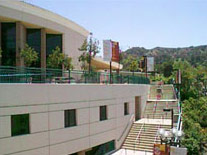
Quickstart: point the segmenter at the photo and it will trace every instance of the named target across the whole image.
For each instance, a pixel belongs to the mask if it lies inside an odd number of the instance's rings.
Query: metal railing
[[[105,72],[91,72],[85,71],[71,70],[65,71],[61,69],[38,68],[21,67],[1,66],[0,66],[0,83],[96,83],[109,84],[110,82],[110,74]],[[125,75],[113,73],[111,76],[112,78],[112,84],[149,84],[150,80],[143,75],[137,76],[129,75]]]
[[[141,136],[142,129],[144,128],[145,125],[145,122],[143,123],[135,140],[134,151],[136,150],[136,143],[137,143],[137,141],[138,141],[138,146],[140,142],[140,136]],[[138,140],[139,140],[139,141]]]
[[[118,141],[120,141],[126,131],[129,126],[132,121],[133,123],[135,116],[133,115],[135,114],[131,115],[130,119],[125,127],[125,128],[120,136],[117,140]]]
[[[161,124],[159,124],[157,128],[157,132],[154,140],[154,144],[156,144],[157,138],[159,137],[158,132],[161,127]]]
[[[177,99],[178,97],[178,106],[179,114],[177,124],[177,131],[183,130],[182,129],[182,111],[181,107],[180,94],[177,89],[176,87],[174,90],[176,95],[177,94],[178,94]],[[178,138],[177,140],[177,136],[175,139],[175,142],[177,142]]]

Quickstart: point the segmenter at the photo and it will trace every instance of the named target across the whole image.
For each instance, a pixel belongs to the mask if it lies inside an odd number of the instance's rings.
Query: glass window
[[[94,147],[89,151],[88,151],[84,154],[89,155],[103,155],[112,151],[115,150],[115,141],[113,140],[112,141],[99,145]]]
[[[40,67],[41,63],[40,65],[41,50],[41,30],[39,29],[27,29],[27,44],[35,50],[38,54],[38,61],[36,63],[32,64],[32,67]]]
[[[65,127],[69,127],[76,126],[77,125],[76,120],[76,110],[74,109],[70,109],[72,110],[66,110],[64,111],[65,121]]]
[[[2,65],[9,66],[16,66],[16,23],[2,23],[1,28],[2,48]]]
[[[107,107],[105,106],[100,106],[100,121],[107,120]]]
[[[124,115],[128,115],[129,113],[129,104],[130,103],[126,102],[124,104]]]
[[[29,122],[29,114],[20,114],[18,115],[12,115],[11,118],[11,135],[14,136],[28,134],[30,133]]]
[[[53,50],[58,46],[62,52],[62,34],[46,34],[46,53],[47,57],[52,53],[52,49]]]

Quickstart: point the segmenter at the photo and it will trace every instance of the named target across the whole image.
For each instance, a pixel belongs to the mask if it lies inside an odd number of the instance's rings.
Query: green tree
[[[182,144],[188,148],[188,154],[193,155],[199,155],[203,154],[204,150],[205,149],[206,149],[205,143],[207,142],[207,120],[206,122],[207,114],[207,97],[202,97],[197,99],[189,98],[189,99],[184,101],[183,104],[183,127],[185,135],[183,141],[182,139]]]
[[[68,55],[64,55],[64,59],[63,63],[64,67],[65,70],[69,70],[73,69],[72,60],[72,58],[67,56]]]
[[[38,53],[32,48],[27,44],[26,43],[24,50],[23,48],[20,52],[20,57],[23,58],[24,62],[24,65],[28,67],[30,67],[32,64],[33,63],[37,62],[38,58]]]
[[[172,75],[174,77],[176,77],[176,70],[180,69],[181,71],[182,80],[181,83],[181,99],[184,100],[191,98],[189,97],[197,98],[198,96],[197,90],[195,86],[196,80],[196,69],[190,65],[190,63],[186,61],[178,60],[179,61],[175,61],[173,65],[173,69],[175,70]]]
[[[73,67],[72,62],[72,58],[68,57],[68,55],[63,53],[58,46],[53,50],[52,49],[52,54],[49,55],[47,62],[47,66],[50,68],[60,69],[62,68],[62,64],[66,70],[74,68]]]
[[[79,57],[79,62],[83,63],[81,64],[81,68],[85,70],[85,69],[89,68],[89,72],[91,69],[91,59],[96,56],[96,54],[100,52],[99,44],[98,40],[94,39],[93,40],[91,36],[89,40],[90,41],[84,40],[84,41],[80,48],[79,47],[79,51],[83,52],[82,53]]]
[[[132,60],[129,66],[129,70],[133,72],[133,76],[134,74],[134,72],[138,70],[138,64],[137,60],[133,60],[133,62]]]

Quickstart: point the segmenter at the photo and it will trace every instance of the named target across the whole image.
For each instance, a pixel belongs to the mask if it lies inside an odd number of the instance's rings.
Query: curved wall
[[[63,42],[62,46],[63,52],[67,54],[71,57],[73,58],[73,63],[76,69],[80,69],[80,66],[78,61],[78,57],[81,53],[78,49],[82,44],[84,40],[88,37],[89,32],[82,27],[67,19],[49,11],[34,6],[23,2],[13,1],[0,1],[0,22],[14,22],[18,23],[17,26],[17,49],[23,47],[25,43],[25,29],[28,28],[38,28],[42,30],[42,51],[40,52],[44,53],[45,47],[45,36],[47,33],[50,34],[62,34],[62,38]],[[17,61],[17,65],[22,65],[22,63]],[[43,61],[41,67],[45,67]],[[18,55],[18,49],[17,51],[17,57]],[[18,43],[19,40],[19,45]],[[41,60],[44,61],[46,60]]]

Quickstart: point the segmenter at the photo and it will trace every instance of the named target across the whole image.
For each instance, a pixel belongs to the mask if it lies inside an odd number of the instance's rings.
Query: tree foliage
[[[87,38],[83,43],[79,49],[79,51],[83,52],[82,53],[79,57],[79,62],[83,63],[81,64],[81,68],[85,70],[86,69],[87,69],[90,59],[90,53],[92,58],[96,56],[96,54],[100,52],[99,43],[96,39],[92,40],[91,38],[88,42]]]
[[[72,62],[72,58],[68,57],[68,55],[62,52],[58,46],[53,50],[52,49],[52,54],[49,55],[47,62],[47,67],[51,68],[60,69],[62,68],[62,64],[66,70],[74,68],[73,67]]]
[[[32,63],[33,63],[37,62],[38,58],[38,53],[32,48],[27,44],[26,43],[25,48],[20,51],[20,55],[24,60],[24,65],[28,67],[32,65]]]
[[[185,136],[182,142],[182,144],[188,148],[188,154],[194,155],[198,154],[198,155],[203,153],[205,148],[205,143],[207,143],[207,120],[206,122],[207,114],[207,97],[201,97],[196,99],[190,98],[189,99],[184,101],[183,104],[183,127],[185,134]]]

